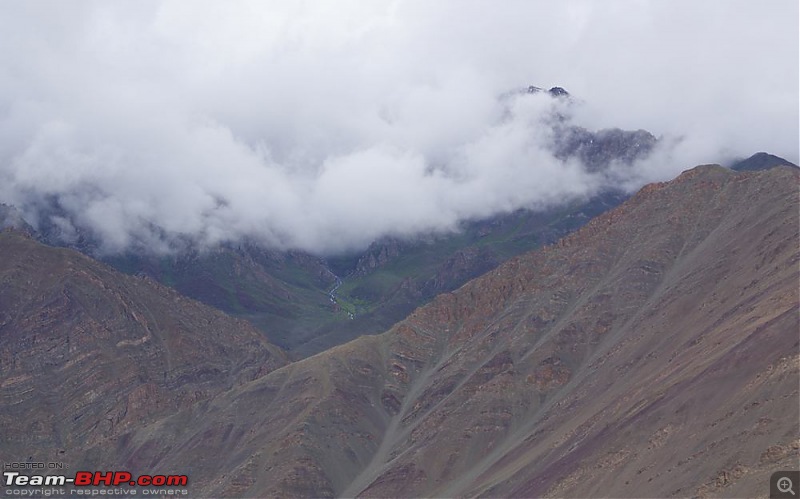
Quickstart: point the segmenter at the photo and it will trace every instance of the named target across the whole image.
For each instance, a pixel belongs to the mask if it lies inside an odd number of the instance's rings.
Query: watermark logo
[[[31,497],[35,496],[44,497],[63,495],[188,495],[188,475],[135,475],[129,471],[78,471],[72,474],[58,473],[65,468],[61,466],[51,466],[47,463],[17,463],[4,463],[1,481],[5,496]]]
[[[798,499],[798,485],[800,485],[800,471],[779,471],[772,474],[770,478],[770,499]]]

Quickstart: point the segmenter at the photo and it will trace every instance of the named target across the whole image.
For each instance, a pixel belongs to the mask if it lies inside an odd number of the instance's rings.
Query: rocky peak
[[[555,97],[570,97],[570,93],[562,87],[558,86],[555,86],[546,91],[550,96]],[[535,94],[545,92],[543,88],[533,85],[529,85],[526,90],[526,93],[531,94]]]
[[[560,159],[576,158],[586,166],[589,171],[598,171],[606,168],[616,161],[625,164],[630,164],[649,155],[659,140],[646,130],[629,131],[616,128],[593,131],[577,126],[557,127],[551,146],[555,156]]]
[[[798,166],[783,158],[764,152],[758,152],[748,158],[736,161],[730,168],[736,171],[755,171],[767,169],[779,166],[788,166],[798,168]]]
[[[549,89],[548,92],[551,96],[556,97],[568,97],[571,95],[564,88],[556,86]]]
[[[354,274],[361,276],[366,275],[376,269],[384,266],[391,260],[400,255],[402,247],[400,241],[395,238],[384,238],[380,240],[373,242],[358,260],[355,267]]]
[[[551,149],[556,158],[563,160],[574,158],[582,162],[589,171],[600,171],[610,166],[613,161],[628,165],[649,155],[659,140],[646,130],[625,130],[614,128],[593,131],[573,124],[561,110],[553,113],[550,125],[553,129]],[[562,87],[556,85],[548,90],[530,84],[522,93],[533,94],[545,93],[553,98],[571,101],[572,95]]]

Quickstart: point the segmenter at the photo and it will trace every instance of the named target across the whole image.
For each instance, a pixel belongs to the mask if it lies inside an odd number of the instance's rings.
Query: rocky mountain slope
[[[766,494],[770,472],[797,466],[798,440],[798,302],[798,172],[788,167],[741,174],[715,165],[689,170],[672,182],[646,186],[630,200],[553,245],[515,258],[451,293],[442,294],[382,335],[366,336],[219,392],[199,403],[171,408],[168,414],[125,427],[114,441],[69,438],[77,429],[40,433],[25,445],[42,460],[63,447],[76,467],[189,474],[192,492],[199,496],[296,497],[362,496],[367,497],[582,497],[753,496]],[[46,397],[4,384],[5,409],[36,415]],[[81,417],[100,422],[108,409],[86,405]],[[35,344],[27,333],[6,356]],[[65,368],[60,382],[72,387],[77,377]],[[15,281],[26,282],[28,273],[20,272]],[[108,352],[123,355],[121,346]]]
[[[233,472],[205,489],[214,494],[396,497],[401,496],[577,496],[654,497],[698,495],[749,496],[765,493],[770,472],[795,465],[798,458],[798,224],[797,173],[787,169],[742,175],[714,166],[695,168],[669,184],[648,186],[630,201],[555,245],[513,260],[451,294],[442,295],[384,335],[359,339],[260,379],[237,394],[227,393],[209,420],[251,427],[226,406],[253,407],[265,403],[285,409],[263,418],[264,432],[236,443],[248,451]]]
[[[287,363],[286,355],[249,324],[189,299],[149,279],[127,276],[74,251],[45,246],[17,232],[0,232],[0,405],[0,460],[13,463],[31,457],[70,460],[92,448],[106,447],[141,425],[212,398],[216,394],[259,377]]]
[[[248,321],[269,336],[270,341],[286,349],[294,350],[292,356],[304,356],[306,352],[297,353],[297,348],[315,337],[320,329],[330,324],[347,324],[347,317],[335,309],[327,293],[336,284],[336,277],[321,258],[298,251],[275,251],[255,244],[243,243],[225,245],[204,251],[192,250],[182,251],[172,255],[156,255],[134,252],[104,257],[104,261],[124,272],[136,275],[145,275],[176,290],[185,295]]]
[[[315,353],[365,334],[373,334],[384,331],[422,304],[426,303],[439,293],[452,291],[468,281],[489,271],[511,257],[552,242],[585,224],[591,218],[619,204],[627,196],[617,192],[610,192],[585,202],[576,202],[541,212],[523,210],[482,220],[464,223],[460,233],[412,240],[384,239],[375,242],[363,252],[354,256],[327,259],[328,266],[343,277],[342,284],[336,291],[337,306],[354,318],[343,322],[331,322],[317,329],[312,337],[292,350],[301,354]]]

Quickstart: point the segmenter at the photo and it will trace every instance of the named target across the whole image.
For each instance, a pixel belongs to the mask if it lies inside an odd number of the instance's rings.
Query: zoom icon
[[[779,471],[772,474],[770,478],[770,499],[784,499],[789,498],[796,499],[800,499],[798,495],[798,486],[800,483],[800,471]]]

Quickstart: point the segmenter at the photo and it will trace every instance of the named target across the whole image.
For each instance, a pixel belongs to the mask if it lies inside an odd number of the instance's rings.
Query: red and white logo
[[[64,475],[26,475],[16,471],[3,471],[4,483],[5,487],[56,486],[73,485],[77,487],[92,486],[103,486],[118,487],[127,486],[154,487],[184,487],[188,485],[188,475],[141,475],[135,476],[127,471],[108,471],[104,472],[98,471],[78,471],[71,477]]]

